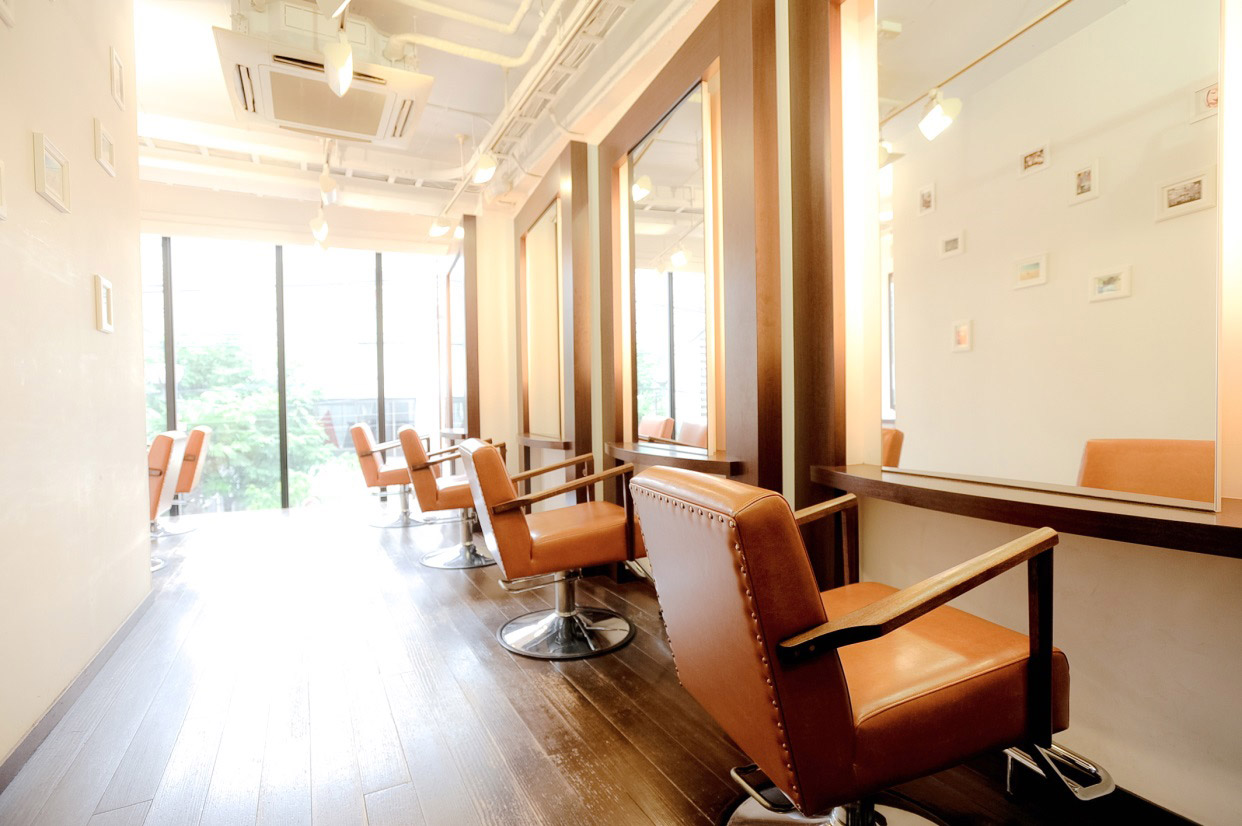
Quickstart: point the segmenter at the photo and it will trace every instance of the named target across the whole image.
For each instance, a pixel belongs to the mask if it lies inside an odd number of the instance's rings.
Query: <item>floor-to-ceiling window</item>
[[[366,495],[349,431],[352,424],[366,422],[379,442],[394,438],[398,428],[409,423],[436,440],[441,426],[439,320],[442,289],[452,258],[435,255],[399,254],[196,238],[142,237],[148,432],[208,425],[213,431],[200,484],[188,503],[188,512],[255,509],[357,500]],[[169,385],[176,388],[171,412],[165,400]]]

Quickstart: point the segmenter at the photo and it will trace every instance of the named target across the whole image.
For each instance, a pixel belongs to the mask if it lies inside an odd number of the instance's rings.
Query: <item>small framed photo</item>
[[[1024,288],[1047,283],[1048,278],[1047,261],[1047,254],[1037,256],[1016,262],[1012,285],[1014,289]]]
[[[1157,188],[1157,207],[1156,220],[1161,221],[1178,217],[1182,215],[1212,208],[1216,206],[1216,174],[1214,166],[1207,170],[1163,184]]]
[[[110,50],[110,86],[112,97],[120,109],[125,110],[126,94],[124,78],[124,66],[120,56],[113,46]]]
[[[116,177],[115,158],[116,152],[115,141],[97,117],[94,121],[94,152],[96,161],[111,176]]]
[[[1072,171],[1070,175],[1070,205],[1081,203],[1099,197],[1100,185],[1099,160],[1094,160],[1088,165]]]
[[[1216,115],[1219,110],[1219,83],[1213,83],[1196,91],[1194,99],[1194,113],[1190,122],[1195,122]]]
[[[1089,280],[1089,300],[1093,302],[1111,300],[1131,296],[1131,268],[1128,266],[1111,270],[1094,275]]]
[[[955,322],[953,326],[952,352],[967,352],[972,350],[973,346],[973,322],[969,320],[963,321]]]
[[[3,161],[0,161],[0,220],[7,220],[7,206],[5,196],[5,166]]]
[[[96,306],[96,326],[99,331],[107,333],[113,332],[115,328],[114,309],[114,297],[113,286],[110,280],[106,279],[99,275],[94,275]]]
[[[15,27],[14,4],[14,0],[0,0],[0,21],[2,21],[10,27]]]
[[[69,165],[66,157],[41,133],[33,133],[35,185],[36,192],[61,211],[66,213],[70,212],[70,190]]]
[[[1043,171],[1051,165],[1049,142],[1046,141],[1021,153],[1019,160],[1019,177],[1023,177]]]
[[[924,215],[935,211],[936,205],[936,197],[934,184],[929,184],[919,190],[918,197],[918,215]]]
[[[940,258],[946,258],[962,254],[965,250],[965,231],[960,229],[957,233],[940,238],[938,251]]]

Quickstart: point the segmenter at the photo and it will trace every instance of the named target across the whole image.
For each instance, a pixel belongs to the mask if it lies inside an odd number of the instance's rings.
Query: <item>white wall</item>
[[[915,132],[896,141],[906,156],[894,165],[894,255],[896,286],[897,426],[907,433],[901,466],[1074,485],[1085,439],[1109,437],[1214,439],[1216,435],[1216,337],[1217,209],[1155,222],[1156,186],[1215,165],[1218,118],[1191,123],[1193,91],[1216,80],[1218,23],[1219,6],[1207,0],[1186,3],[1134,0],[964,99],[959,120],[932,143]],[[1133,297],[1101,303],[1088,303],[1088,276],[1120,266],[1133,266]],[[1070,173],[1099,159],[1101,197],[1070,206]],[[1016,260],[1047,253],[1049,283],[1015,291],[1010,284]],[[1051,141],[1051,168],[1020,179],[1020,155],[1046,140]],[[973,352],[951,352],[951,326],[961,320],[974,320]],[[965,254],[943,260],[936,255],[939,239],[964,228]],[[936,211],[919,217],[916,210],[918,189],[936,184]]]
[[[477,218],[476,231],[478,258],[478,313],[480,381],[480,424],[482,436],[507,443],[509,468],[516,473],[520,448],[516,443],[518,394],[516,356],[514,240],[512,215],[502,212],[485,211]]]
[[[1055,552],[1054,643],[1068,655],[1071,678],[1070,728],[1054,739],[1103,765],[1122,787],[1203,824],[1242,823],[1242,717],[1237,710],[1242,682],[1242,601],[1242,561],[1065,535]],[[861,513],[862,579],[905,587],[1025,533],[1025,529],[874,500],[864,500]],[[956,606],[1025,633],[1028,626],[1025,571],[1016,569],[953,602]]]
[[[109,91],[109,47],[116,47],[124,63],[126,89],[133,91],[133,16],[131,0],[59,0],[16,3],[16,27],[0,27],[0,146],[8,219],[0,222],[0,389],[0,610],[0,759],[8,755],[142,600],[149,588],[141,298],[138,254],[137,147],[134,100],[121,111]],[[61,214],[34,192],[32,131],[44,132],[69,159],[71,214]],[[115,334],[95,330],[94,274],[111,279],[115,289]],[[93,159],[93,120],[97,116],[116,140],[116,178],[110,177]]]

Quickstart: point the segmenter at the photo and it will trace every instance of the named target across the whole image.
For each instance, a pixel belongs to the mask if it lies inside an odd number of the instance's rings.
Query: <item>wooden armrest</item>
[[[1058,541],[1058,534],[1050,528],[1042,528],[847,614],[780,642],[778,650],[781,656],[790,661],[802,660],[828,650],[880,637],[923,615],[1002,573],[1051,549]]]
[[[588,464],[588,469],[593,469],[594,454],[582,454],[566,460],[539,468],[512,475],[510,480],[516,483],[553,471],[582,464]]]
[[[669,439],[655,436],[647,436],[639,435],[639,441],[645,441],[657,444],[686,446],[685,443],[679,442],[673,439]]]
[[[458,448],[454,446],[454,447],[445,448],[439,450],[426,452],[429,459],[433,457],[441,456],[447,454],[453,454],[454,456],[458,455]]]
[[[367,456],[393,449],[400,448],[401,446],[400,440],[398,439],[376,445],[372,451],[358,454],[361,458]]]
[[[528,506],[541,501],[559,496],[602,481],[622,475],[632,474],[634,470],[634,464],[625,464],[609,470],[579,478],[565,484],[543,491],[515,498],[499,504],[491,508],[492,513],[497,514]]]
[[[794,513],[796,524],[802,526],[849,508],[857,507],[857,497],[851,493],[798,510]]]
[[[408,466],[410,471],[418,471],[427,469],[435,465],[438,465],[458,458],[458,454],[454,453],[450,455],[444,455],[434,459],[430,459],[425,463],[417,465]]]

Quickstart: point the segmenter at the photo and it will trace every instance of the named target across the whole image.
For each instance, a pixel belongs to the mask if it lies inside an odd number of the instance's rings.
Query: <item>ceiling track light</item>
[[[497,160],[491,153],[483,152],[476,163],[472,178],[473,183],[478,184],[485,184],[490,181],[495,174],[497,169]]]
[[[464,228],[465,227],[459,224],[454,230],[453,235],[454,239],[459,240],[463,240],[465,236]]]
[[[340,28],[335,41],[324,45],[322,50],[325,61],[324,69],[329,87],[339,97],[343,97],[351,87],[353,76],[353,52],[345,28],[345,20],[342,16]]]
[[[671,255],[670,260],[673,267],[677,269],[684,268],[688,262],[688,258],[687,254],[684,250],[679,248]]]
[[[933,140],[952,124],[961,111],[962,105],[961,99],[955,98],[944,98],[940,89],[936,88],[929,92],[924,114],[918,125],[919,129],[927,140]]]
[[[881,139],[878,148],[878,168],[883,168],[903,157],[904,153],[897,152],[893,151],[893,146],[890,142]]]
[[[314,217],[310,220],[309,225],[312,235],[316,241],[322,246],[326,241],[329,229],[324,211],[321,206]]]
[[[631,190],[632,198],[635,203],[642,201],[651,194],[653,187],[651,179],[648,175],[641,175],[632,185]]]
[[[315,0],[317,7],[322,15],[330,19],[335,19],[344,13],[351,0]]]
[[[439,238],[445,236],[450,232],[451,227],[444,219],[437,218],[432,224],[429,230],[430,237]]]

